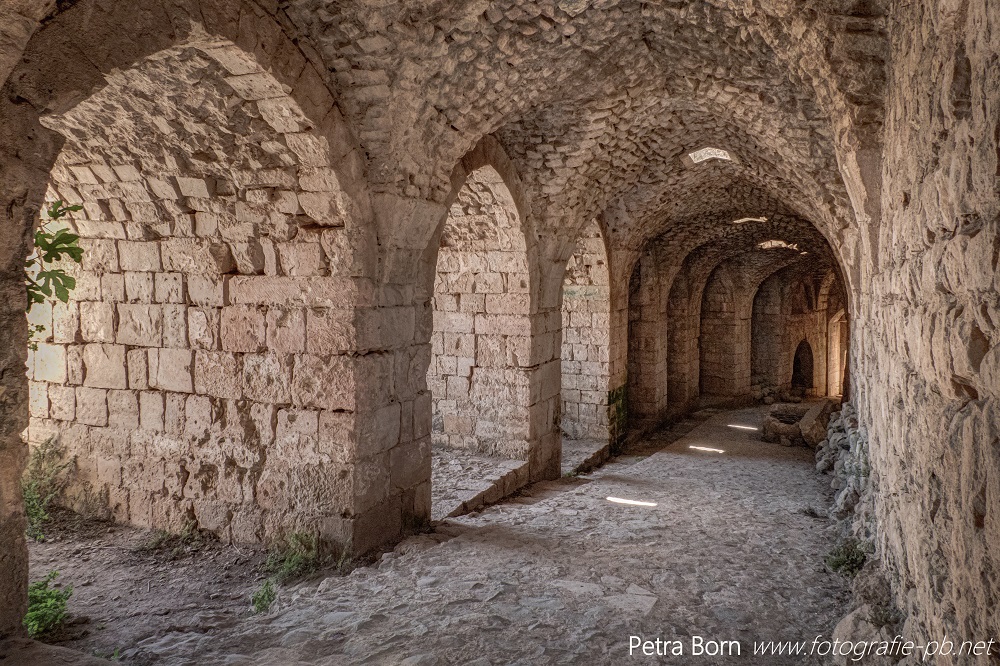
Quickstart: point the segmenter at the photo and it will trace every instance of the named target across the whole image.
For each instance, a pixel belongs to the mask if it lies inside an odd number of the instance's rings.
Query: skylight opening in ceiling
[[[696,151],[689,153],[688,156],[695,165],[708,160],[715,159],[728,161],[732,161],[732,157],[728,151],[722,149],[711,147],[705,147]]]
[[[766,250],[766,249],[785,248],[795,250],[799,250],[798,244],[790,243],[783,240],[774,239],[765,241],[758,244],[758,248]]]

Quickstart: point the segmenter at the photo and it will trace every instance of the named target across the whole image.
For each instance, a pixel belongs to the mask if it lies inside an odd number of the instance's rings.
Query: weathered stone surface
[[[298,584],[293,595],[282,596],[266,618],[254,617],[214,628],[212,636],[193,630],[163,632],[169,622],[154,614],[140,648],[162,659],[240,660],[262,665],[276,660],[311,663],[380,659],[387,643],[408,632],[408,647],[392,658],[404,663],[433,663],[428,656],[451,663],[476,663],[486,649],[494,662],[535,662],[567,633],[587,636],[560,649],[573,662],[586,663],[592,651],[626,654],[630,630],[655,637],[656,631],[713,635],[781,635],[797,641],[829,636],[846,606],[847,582],[818,564],[818,555],[833,547],[834,536],[800,508],[829,502],[829,488],[812,474],[808,451],[762,444],[749,433],[727,429],[727,422],[753,423],[758,414],[721,413],[686,438],[641,461],[618,462],[589,476],[588,482],[548,483],[529,487],[518,500],[442,522],[434,532],[410,537],[371,566]],[[489,484],[495,471],[524,461],[493,461],[474,470],[455,491],[475,492],[476,483]],[[607,496],[647,499],[657,507],[630,507],[607,502]],[[721,589],[706,593],[703,583],[675,572],[698,569]],[[515,642],[490,630],[500,616],[521,637]],[[706,444],[726,449],[730,455],[692,454],[689,444]],[[773,573],[780,568],[801,584],[793,596]],[[392,624],[358,622],[360,617],[392,613]],[[479,607],[455,623],[455,604]],[[761,598],[775,598],[762,618],[755,615]],[[449,634],[422,631],[437,623],[453,625]],[[329,630],[344,634],[345,641],[317,640]],[[754,596],[731,593],[735,589],[754,589]],[[739,663],[751,648],[747,637]],[[692,609],[679,618],[677,608]],[[289,436],[300,426],[290,423]],[[734,517],[734,506],[746,509]]]
[[[224,398],[242,398],[239,361],[235,355],[223,352],[196,351],[195,355],[194,372],[194,392],[201,394]]]
[[[826,438],[829,419],[833,406],[830,401],[825,400],[813,406],[803,416],[798,425],[803,438],[808,445],[815,449],[822,440]]]
[[[117,245],[121,271],[155,272],[161,270],[160,247],[157,242],[141,242],[119,241]]]
[[[290,358],[285,355],[266,353],[262,354],[244,354],[243,359],[242,386],[243,394],[250,399],[269,404],[289,404],[292,399],[292,372]]]
[[[359,365],[355,359],[345,356],[322,357],[309,355],[296,355],[292,386],[292,398],[296,404],[326,410],[342,410],[355,411],[357,403],[357,383],[362,380],[356,374]]]
[[[108,426],[107,391],[103,389],[79,387],[76,390],[76,419],[80,424],[95,426]]]
[[[93,302],[81,302],[79,305],[82,339],[87,342],[106,342],[111,343],[115,342],[115,315],[113,303]]]
[[[60,346],[41,343],[30,357],[29,368],[30,375],[37,381],[51,382],[55,384],[61,384],[67,382],[67,361],[65,348]]]
[[[191,351],[184,349],[150,349],[148,353],[149,383],[150,387],[164,390],[189,393],[193,391],[192,360],[193,355]]]
[[[84,385],[89,387],[123,389],[128,387],[126,361],[126,349],[124,345],[90,344],[83,347],[83,358],[85,373]]]
[[[121,345],[143,346],[154,347],[159,346],[162,341],[162,310],[158,307],[138,304],[134,305],[119,304],[117,307],[118,323],[116,330],[116,342]]]
[[[265,323],[265,313],[262,309],[252,306],[231,306],[222,309],[220,325],[222,350],[236,352],[259,352],[265,349],[266,328]]]

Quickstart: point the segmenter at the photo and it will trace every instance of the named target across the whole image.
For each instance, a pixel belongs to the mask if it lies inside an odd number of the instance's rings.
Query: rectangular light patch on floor
[[[658,503],[626,499],[608,496],[606,499],[611,502],[621,504],[637,506],[656,507]]]
[[[742,425],[734,424],[728,424],[728,427],[737,429],[757,431],[759,430],[759,428],[751,426]]]
[[[689,448],[690,449],[707,452],[720,453],[724,453],[725,451],[721,449],[691,445]]]

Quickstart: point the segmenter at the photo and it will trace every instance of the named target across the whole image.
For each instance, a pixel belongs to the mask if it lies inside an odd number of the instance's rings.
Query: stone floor
[[[523,488],[528,482],[528,466],[526,461],[512,460],[480,455],[468,451],[434,446],[432,461],[432,520],[437,521],[449,517],[461,516],[508,497]],[[594,469],[606,461],[610,454],[608,443],[594,440],[563,440],[561,472],[567,477]]]
[[[466,450],[434,446],[432,461],[432,520],[437,521],[467,514],[508,497],[528,484],[528,467],[526,462],[481,455]],[[574,476],[592,471],[607,461],[612,456],[608,441],[585,439],[569,439],[564,437],[562,441],[561,470],[563,476]],[[635,444],[641,449],[656,450],[684,434],[715,410],[706,409]]]
[[[610,457],[610,447],[608,441],[590,440],[572,440],[564,437],[562,441],[561,462],[561,469],[564,476],[588,472],[604,463]]]
[[[515,492],[528,483],[528,466],[526,461],[504,459],[479,455],[467,451],[434,446],[432,461],[432,520],[440,520],[447,517],[462,515],[497,501]]]
[[[741,641],[742,658],[683,657],[668,663],[701,664],[810,664],[809,658],[752,657],[753,640],[790,640],[829,636],[836,621],[848,611],[847,581],[824,570],[823,557],[835,544],[826,520],[815,518],[832,501],[828,482],[815,472],[812,451],[760,442],[756,431],[732,428],[729,424],[759,427],[764,410],[710,411],[707,420],[657,453],[619,457],[593,474],[533,486],[529,492],[471,515],[445,520],[433,533],[408,539],[374,566],[357,569],[348,576],[311,581],[283,591],[272,613],[196,631],[189,628],[154,635],[124,652],[131,663],[209,666],[213,664],[408,664],[590,664],[657,663],[657,657],[628,657],[629,636],[682,641],[687,655],[693,638]],[[657,504],[653,506],[624,505],[607,500],[611,497]],[[650,451],[658,447],[655,434],[644,443]]]
[[[12,666],[103,666],[107,664],[106,660],[88,656],[83,654],[78,651],[54,645],[48,645],[27,639],[11,639],[6,641],[0,641],[0,664]]]

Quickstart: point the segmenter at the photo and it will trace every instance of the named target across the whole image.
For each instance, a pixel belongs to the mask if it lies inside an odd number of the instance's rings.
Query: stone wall
[[[603,238],[596,222],[592,222],[577,241],[576,249],[566,268],[562,298],[562,362],[561,391],[562,405],[561,426],[564,436],[574,439],[597,439],[607,441],[609,436],[610,292],[608,263]]]
[[[163,52],[137,69],[110,77],[107,87],[69,113],[47,121],[68,139],[53,169],[48,197],[84,206],[68,223],[81,237],[83,264],[65,266],[77,280],[70,302],[35,306],[29,320],[44,327],[28,363],[32,444],[57,435],[65,455],[76,461],[66,499],[74,510],[139,525],[177,531],[192,523],[232,541],[261,541],[298,529],[317,530],[341,542],[345,535],[329,521],[378,498],[388,480],[387,460],[376,459],[381,469],[355,484],[351,434],[359,395],[356,374],[374,372],[375,357],[352,358],[342,354],[357,348],[357,309],[365,300],[351,246],[359,240],[330,158],[329,145],[277,83],[234,46],[215,43]],[[380,435],[371,446],[389,445]]]
[[[895,573],[894,588],[910,618],[904,631],[915,639],[989,640],[1000,635],[1000,335],[1000,192],[997,187],[1000,170],[1000,6],[992,2],[899,3],[891,31],[892,53],[882,167],[882,221],[873,232],[874,246],[863,267],[860,291],[854,298],[859,317],[852,322],[853,385],[859,418],[868,435],[881,556]]]
[[[431,340],[433,352],[427,380],[433,399],[433,440],[436,445],[472,450],[484,454],[526,459],[529,447],[531,301],[527,248],[518,213],[509,191],[495,170],[487,166],[472,173],[451,208],[441,236],[434,290],[434,330]]]
[[[751,338],[750,313],[746,305],[749,298],[746,292],[755,286],[746,283],[742,271],[725,265],[714,271],[705,287],[701,309],[700,340],[700,390],[702,394],[716,396],[744,396],[750,393],[750,369],[749,365]]]
[[[440,226],[465,175],[504,153],[503,179],[517,203],[531,273],[527,339],[516,385],[527,397],[527,446],[534,479],[558,475],[563,269],[584,223],[599,217],[611,260],[610,389],[618,406],[627,383],[639,417],[653,418],[696,397],[701,292],[716,266],[769,237],[830,247],[850,287],[852,386],[859,427],[869,433],[879,544],[917,629],[931,635],[997,636],[998,377],[998,112],[997,5],[983,0],[841,3],[740,2],[690,3],[566,3],[499,6],[189,0],[39,2],[0,0],[0,72],[12,71],[0,96],[0,281],[4,353],[0,358],[0,564],[12,575],[0,583],[0,635],[17,629],[24,606],[27,569],[17,480],[26,458],[20,435],[32,409],[34,441],[54,430],[84,433],[69,446],[89,447],[76,497],[106,493],[119,515],[144,512],[171,525],[194,516],[235,537],[303,525],[366,551],[424,523],[428,514],[432,399],[427,387]],[[76,219],[90,249],[75,307],[53,309],[50,333],[26,380],[23,260],[58,155],[52,194],[89,206]],[[726,149],[736,159],[689,165],[684,156],[707,145]],[[302,454],[337,477],[318,499]],[[160,486],[131,464],[139,451],[165,466]],[[206,433],[248,454],[231,464],[223,448],[199,445]],[[272,433],[288,456],[249,457]],[[208,33],[239,48],[206,59],[205,48]],[[646,252],[654,239],[664,239],[676,253]],[[205,359],[213,359],[233,372],[207,373]],[[157,433],[156,396],[163,397],[163,432]],[[271,428],[256,426],[254,409],[270,415]],[[687,291],[686,309],[671,293]]]
[[[671,412],[681,413],[692,406],[700,394],[700,355],[698,350],[700,326],[700,309],[692,300],[692,276],[682,269],[671,286],[668,301],[669,318],[667,322],[669,371],[668,376],[668,392]]]
[[[659,267],[653,252],[645,252],[639,258],[634,267],[629,284],[628,313],[628,400],[630,417],[633,424],[645,423],[651,425],[662,417],[667,407],[668,372],[666,346],[666,304],[662,294],[662,281]]]
[[[826,326],[819,321],[826,315],[815,314],[818,307],[825,313],[826,308],[802,300],[802,283],[793,277],[813,262],[797,250],[758,247],[754,250],[724,262],[712,271],[701,294],[700,320],[698,344],[700,355],[700,391],[702,395],[735,398],[760,397],[752,391],[752,369],[753,349],[768,349],[776,364],[787,357],[789,344],[794,355],[795,346],[805,337],[823,346],[814,350],[815,354],[825,353]],[[755,298],[761,287],[768,279],[773,279],[787,295],[783,299],[782,316],[776,316],[757,330],[758,341],[754,340],[753,319]]]

